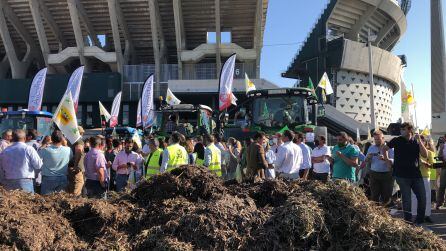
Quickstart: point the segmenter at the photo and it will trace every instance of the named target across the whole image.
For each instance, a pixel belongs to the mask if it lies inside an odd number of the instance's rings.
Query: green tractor
[[[324,115],[324,111],[323,107],[318,107],[316,98],[313,94],[311,89],[297,87],[299,88],[292,88],[267,89],[251,91],[247,94],[248,98],[245,102],[237,106],[234,118],[233,123],[228,123],[229,119],[220,118],[223,123],[223,129],[225,137],[234,137],[239,139],[243,139],[251,136],[257,131],[262,131],[270,135],[288,129],[293,131],[305,133],[309,142],[313,141],[315,136],[323,135],[327,137],[327,128],[317,126],[317,118]]]

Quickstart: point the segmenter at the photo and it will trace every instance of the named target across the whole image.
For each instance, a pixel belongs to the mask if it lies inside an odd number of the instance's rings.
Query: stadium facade
[[[48,67],[49,71],[44,97],[44,108],[50,111],[55,109],[65,89],[69,76],[79,65],[85,65],[87,70],[83,82],[78,113],[78,118],[82,124],[93,127],[99,125],[98,99],[109,109],[114,96],[122,89],[123,95],[121,124],[134,125],[136,118],[136,107],[144,81],[151,72],[155,74],[155,96],[164,95],[167,86],[185,102],[195,101],[215,107],[217,103],[218,77],[222,63],[233,53],[237,53],[237,61],[235,73],[235,93],[244,93],[243,79],[246,72],[260,88],[275,87],[266,80],[260,79],[260,62],[264,29],[268,4],[268,0],[70,0],[0,0],[0,89],[0,106],[15,110],[26,106],[29,85],[34,74],[41,68]]]
[[[309,77],[316,83],[326,71],[333,85],[335,96],[328,102],[338,110],[362,124],[371,123],[370,98],[369,65],[368,48],[366,44],[369,31],[377,37],[372,44],[375,106],[376,122],[377,126],[386,128],[392,120],[392,103],[393,97],[400,89],[402,71],[406,63],[405,57],[394,55],[392,50],[406,31],[407,25],[406,17],[411,5],[410,0],[397,1],[393,0],[330,0],[305,41],[288,68],[282,75],[284,77],[300,79],[302,85],[306,86]]]

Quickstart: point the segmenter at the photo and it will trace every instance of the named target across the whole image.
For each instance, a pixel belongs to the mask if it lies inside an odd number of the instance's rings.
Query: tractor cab
[[[53,114],[43,111],[32,111],[22,110],[20,111],[14,111],[0,112],[0,132],[10,129],[14,130],[17,129],[21,129],[25,130],[32,129],[36,129],[39,135],[42,136],[50,135],[52,130],[52,120]]]

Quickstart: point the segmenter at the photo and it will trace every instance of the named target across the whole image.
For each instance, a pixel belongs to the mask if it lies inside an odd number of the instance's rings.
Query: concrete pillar
[[[40,12],[40,5],[38,0],[29,0],[29,3],[34,23],[38,37],[39,43],[42,51],[43,57],[45,64],[45,66],[48,66],[48,55],[50,54],[50,50],[47,38],[42,19],[42,16]]]
[[[445,47],[444,33],[443,22],[442,5],[441,0],[431,0],[431,76],[432,80],[431,85],[431,104],[432,114],[437,113],[441,113],[446,112],[446,70]]]
[[[4,14],[4,10],[2,4],[0,4],[0,33],[6,53],[11,69],[12,74],[12,78],[17,79],[24,78],[26,77],[27,67],[28,65],[20,61],[17,57],[16,51],[7,26],[6,19]]]
[[[10,68],[10,64],[8,60],[7,56],[6,54],[0,62],[0,79],[5,79],[7,73]]]
[[[256,50],[256,54],[255,69],[256,74],[255,78],[258,79],[260,78],[260,68],[261,56],[261,52],[263,45],[262,29],[263,17],[263,0],[257,0],[256,14],[255,23],[254,28],[255,26],[254,35],[255,33],[254,42],[254,49]]]
[[[117,13],[116,8],[117,10],[117,4],[116,0],[108,0],[108,5],[110,18],[112,29],[113,39],[117,62],[118,72],[121,73],[123,72],[123,59],[121,43],[120,38],[119,28],[118,21],[116,13]]]
[[[151,31],[154,55],[155,63],[155,73],[154,80],[156,84],[155,86],[155,90],[154,91],[159,95],[160,91],[161,63],[159,41],[158,32],[157,15],[156,11],[157,12],[155,0],[149,0],[150,22],[151,27]]]
[[[220,74],[221,68],[222,67],[221,64],[222,64],[221,59],[221,28],[220,9],[220,0],[215,0],[215,18],[216,38],[216,78],[218,79]]]
[[[82,65],[84,65],[87,71],[89,70],[89,66],[87,58],[85,58],[84,53],[84,46],[85,48],[84,39],[80,24],[78,11],[75,0],[67,0],[71,20],[74,32],[76,43],[78,49],[80,61]]]
[[[182,9],[181,0],[173,0],[173,7],[175,24],[176,42],[177,49],[178,67],[178,73],[179,79],[183,79],[183,64],[181,58],[181,53],[185,48],[185,38],[184,25],[182,13]]]

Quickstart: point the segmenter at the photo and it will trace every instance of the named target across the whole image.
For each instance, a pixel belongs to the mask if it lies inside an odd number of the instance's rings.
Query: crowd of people
[[[8,130],[3,132],[0,144],[0,183],[7,190],[19,189],[32,193],[48,194],[65,191],[81,197],[105,198],[108,190],[119,192],[136,187],[137,183],[160,173],[168,172],[182,165],[193,165],[202,166],[223,179],[256,182],[279,177],[294,180],[300,179],[324,182],[340,179],[362,186],[371,200],[385,207],[393,207],[397,186],[402,200],[402,207],[405,220],[420,224],[430,219],[433,201],[438,209],[443,205],[446,186],[446,170],[436,164],[436,156],[442,157],[446,155],[443,140],[435,147],[431,138],[414,133],[413,125],[403,123],[401,129],[401,135],[386,142],[382,131],[374,131],[373,141],[362,146],[359,142],[355,142],[344,132],[340,132],[337,137],[337,144],[332,147],[327,145],[327,139],[323,136],[318,136],[311,144],[307,144],[305,134],[289,130],[271,135],[260,132],[242,142],[234,138],[223,139],[220,135],[202,135],[189,138],[176,131],[172,132],[167,138],[150,135],[144,135],[144,143],[141,148],[131,139],[120,140],[99,135],[78,141],[74,145],[69,145],[60,131],[55,130],[52,134],[37,141],[38,136],[36,130]]]

